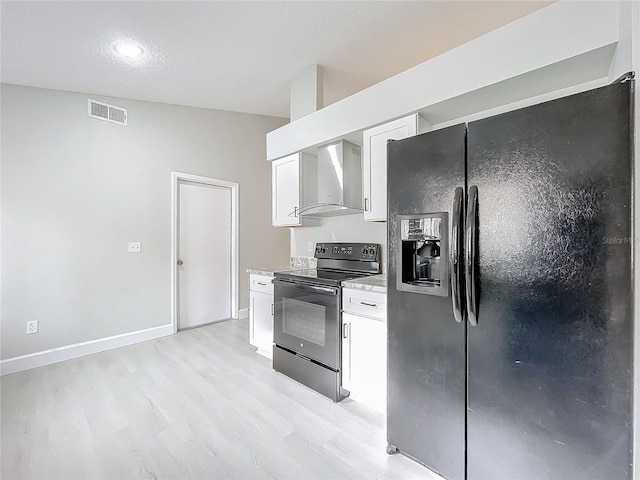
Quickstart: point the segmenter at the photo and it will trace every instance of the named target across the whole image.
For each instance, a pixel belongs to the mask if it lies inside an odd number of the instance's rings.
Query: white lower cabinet
[[[387,355],[386,298],[385,294],[354,289],[343,289],[342,340],[342,387],[350,391],[350,398],[366,405],[382,413],[386,413],[387,373]]]
[[[272,277],[252,274],[250,276],[250,298],[249,319],[250,327],[249,340],[250,344],[256,347],[258,353],[268,358],[272,358],[273,342],[273,307],[274,299]]]

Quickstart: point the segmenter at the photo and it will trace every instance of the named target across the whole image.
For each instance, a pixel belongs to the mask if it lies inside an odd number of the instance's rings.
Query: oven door
[[[276,278],[273,282],[274,286],[275,305],[274,312],[274,338],[275,344],[314,360],[335,370],[339,370],[340,360],[340,287],[323,286],[294,282]]]

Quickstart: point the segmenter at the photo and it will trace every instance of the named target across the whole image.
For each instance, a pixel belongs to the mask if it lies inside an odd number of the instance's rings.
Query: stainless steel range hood
[[[318,193],[318,202],[311,205],[303,206],[298,212],[299,216],[320,217],[327,217],[362,213],[362,171],[360,147],[345,140],[341,140],[318,147],[317,153]]]

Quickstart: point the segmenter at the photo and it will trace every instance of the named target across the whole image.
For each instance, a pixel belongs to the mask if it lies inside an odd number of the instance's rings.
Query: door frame
[[[239,250],[238,245],[239,238],[238,233],[238,213],[239,183],[231,182],[214,178],[173,171],[171,175],[171,322],[173,333],[177,333],[178,323],[178,288],[177,281],[178,239],[178,200],[179,194],[178,189],[180,181],[184,181],[209,186],[229,188],[231,192],[231,318],[235,319],[239,318],[238,287]]]

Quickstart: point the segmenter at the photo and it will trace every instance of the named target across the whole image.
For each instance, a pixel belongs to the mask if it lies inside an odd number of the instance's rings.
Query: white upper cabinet
[[[387,141],[392,140],[399,140],[410,137],[427,130],[429,128],[419,114],[414,114],[363,131],[363,204],[365,221],[386,221],[387,211]]]
[[[321,220],[301,217],[297,214],[303,206],[317,202],[317,161],[315,156],[304,153],[296,153],[272,162],[272,226],[304,226],[319,225]]]

